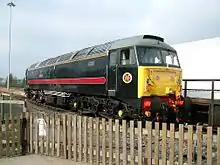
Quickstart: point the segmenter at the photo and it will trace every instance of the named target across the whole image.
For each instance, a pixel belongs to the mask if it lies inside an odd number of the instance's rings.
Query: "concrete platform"
[[[40,165],[38,164],[43,165],[88,165],[90,164],[82,163],[76,163],[73,161],[64,159],[60,159],[55,157],[44,156],[36,155],[28,155],[24,156],[10,158],[6,158],[0,159],[0,164],[3,165]]]

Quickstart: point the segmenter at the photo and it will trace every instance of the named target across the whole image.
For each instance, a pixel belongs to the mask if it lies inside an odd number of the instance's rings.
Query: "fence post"
[[[102,118],[102,164],[105,165],[106,163],[106,119],[104,118]]]
[[[143,157],[142,150],[142,121],[138,121],[138,165],[142,165],[142,164],[143,160],[142,162]]]
[[[72,121],[73,127],[73,156],[75,163],[77,160],[77,117],[75,114],[72,119],[73,123]]]
[[[60,157],[60,142],[61,128],[61,121],[60,116],[61,118],[60,114],[57,114],[55,119],[57,119],[57,124],[58,122],[57,127],[57,135],[56,133],[57,137],[57,157]]]
[[[30,148],[30,152],[32,155],[33,151],[33,119],[34,121],[33,117],[33,113],[31,111],[30,114],[30,127],[29,125],[30,131],[30,137],[29,138],[30,142],[29,140]]]
[[[99,118],[96,118],[96,164],[99,165],[100,163],[100,132],[99,134],[100,130]]]
[[[116,161],[116,165],[119,165],[120,163],[120,129],[119,125],[120,127],[119,123],[119,119],[116,119],[115,122],[115,152],[116,156],[115,161]]]
[[[113,164],[113,119],[109,119],[109,124],[108,122],[109,128],[109,164]]]
[[[146,124],[146,126],[148,134],[147,141],[147,145],[146,149],[148,149],[146,151],[148,160],[148,164],[152,164],[152,122],[151,121],[147,121]]]
[[[55,154],[55,135],[56,137],[55,133],[56,129],[56,125],[55,116],[56,118],[55,112],[52,116],[51,120],[52,130],[52,142],[51,155],[54,156]]]
[[[21,154],[24,155],[26,154],[27,150],[27,141],[25,137],[26,133],[25,135],[25,131],[27,127],[27,120],[25,116],[23,115],[20,116],[22,117],[17,119],[21,121],[20,126],[20,138],[21,150]],[[14,118],[11,119],[14,120]]]
[[[128,160],[127,151],[127,124],[126,120],[123,120],[122,123],[122,129],[123,127],[122,131],[123,135],[122,134],[123,138],[123,165],[127,165],[127,158]]]
[[[135,152],[134,148],[135,142],[134,144],[135,140],[134,142],[135,138],[135,132],[134,125],[134,121],[131,120],[130,123],[130,164],[133,165],[135,164]]]
[[[184,142],[183,144],[184,140],[184,129],[183,124],[180,124],[179,127],[179,146],[178,144],[179,148],[179,158],[178,156],[179,160],[179,162],[178,160],[179,165],[183,165],[183,149],[184,147],[183,146]]]
[[[47,115],[46,119],[47,127],[46,125],[47,129],[46,134],[47,135],[46,140],[46,155],[49,156],[50,142],[50,135],[51,137],[50,131],[51,127],[50,126],[50,115]]]
[[[10,153],[10,148],[9,133],[10,133],[9,128],[9,116],[10,115],[6,114],[5,121],[5,132],[6,146],[6,156],[8,157]],[[20,126],[19,128],[20,125],[20,121],[19,124],[18,128],[17,126],[18,130],[19,130]],[[19,144],[20,140],[19,138],[18,143]],[[20,119],[19,117],[18,120]],[[20,148],[20,145],[18,145],[19,146]],[[19,133],[19,131],[17,132]]]
[[[35,154],[38,154],[39,150],[39,133],[38,118],[38,113],[36,113],[34,117],[35,125]]]
[[[169,143],[170,147],[170,152],[169,159],[170,157],[169,163],[170,165],[174,165],[174,161],[175,155],[174,151],[175,147],[175,142],[174,144],[175,138],[175,127],[174,123],[171,123],[169,124],[170,128],[170,140],[169,141],[170,145]]]
[[[38,117],[40,117],[38,121],[39,121],[38,126],[40,130],[39,131],[39,140],[40,150],[40,154],[42,154],[43,156],[44,152],[44,133],[42,132],[44,132],[41,127],[40,125],[44,124],[41,122],[44,122],[44,114],[40,113],[42,114]]]
[[[160,123],[159,122],[155,122],[155,138],[154,136],[155,140],[154,144],[155,143],[154,145],[155,151],[154,153],[156,154],[154,154],[155,156],[154,155],[155,161],[155,165],[159,165],[159,145],[160,131]]]
[[[84,116],[84,162],[87,163],[88,149],[87,143],[88,137],[87,139],[88,135],[88,130],[87,132],[88,129],[87,118],[88,117]]]
[[[1,157],[3,153],[2,150],[3,147],[2,142],[3,137],[2,134],[3,136],[2,131],[2,122],[1,113],[0,116],[0,157]]]
[[[92,164],[93,164],[93,118],[91,117],[89,117],[89,125],[88,123],[89,127],[89,163]]]
[[[166,144],[167,136],[167,123],[162,123],[162,152],[163,150],[162,155],[162,164],[164,164],[162,165],[167,164],[167,155],[166,157],[167,153],[167,142]],[[151,162],[150,163],[151,165]]]
[[[11,104],[12,97],[10,93],[10,99],[9,97],[10,101],[10,105],[9,103],[10,109],[9,108],[10,118],[12,115],[12,102]]]
[[[220,127],[218,127],[217,132],[217,164],[220,164]]]
[[[64,159],[67,159],[67,122],[66,118],[67,118],[66,114],[63,114],[63,119],[62,123],[63,129],[63,151],[64,153],[63,152]]]
[[[202,159],[205,158],[202,151],[203,139],[202,130],[202,126],[199,126],[198,124],[196,132],[197,134],[197,139],[196,143],[197,145],[196,149],[197,149],[194,154],[194,159],[197,160],[197,164],[202,164]]]
[[[3,107],[3,103],[1,103],[1,113],[2,121],[6,120],[5,119],[5,111]],[[0,100],[4,100],[4,98],[1,92],[0,99]],[[3,123],[2,122],[2,124],[3,124]]]
[[[67,127],[68,127],[67,131],[68,139],[68,159],[72,159],[72,118],[70,114],[68,114],[68,123]]]
[[[207,165],[212,165],[212,141],[213,143],[212,137],[213,139],[212,131],[212,127],[208,126],[210,127],[207,127]]]
[[[192,125],[188,125],[188,133],[187,131],[188,135],[188,153],[187,157],[188,163],[190,165],[192,165],[192,162],[193,158],[192,160],[193,156],[192,158],[193,154],[192,156],[193,152],[192,154],[193,146],[193,126]]]
[[[214,80],[212,80],[211,95],[211,102],[210,106],[209,119],[209,123],[212,127],[213,125],[213,118],[214,114],[213,116],[214,110],[214,87],[215,89],[214,84]]]
[[[185,80],[184,87],[184,98],[188,97],[187,96],[187,82],[189,81]]]
[[[77,119],[78,122],[77,123],[78,127],[77,131],[78,131],[79,145],[78,144],[79,148],[78,146],[79,150],[78,157],[80,163],[82,160],[82,150],[83,152],[82,146],[83,148],[82,143],[82,116],[78,116],[78,121]]]

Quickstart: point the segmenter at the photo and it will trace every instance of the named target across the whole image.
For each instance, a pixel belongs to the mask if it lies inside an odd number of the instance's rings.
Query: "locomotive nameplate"
[[[129,83],[132,81],[132,76],[129,72],[125,72],[122,77],[123,82],[128,84]]]

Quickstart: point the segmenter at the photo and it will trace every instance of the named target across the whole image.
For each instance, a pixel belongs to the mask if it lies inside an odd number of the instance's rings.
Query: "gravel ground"
[[[89,164],[81,163],[77,163],[70,160],[66,160],[53,157],[49,157],[36,155],[27,155],[29,156],[24,156],[4,159],[0,159],[0,164],[7,165],[39,165],[37,164],[44,165],[76,165],[87,165]]]

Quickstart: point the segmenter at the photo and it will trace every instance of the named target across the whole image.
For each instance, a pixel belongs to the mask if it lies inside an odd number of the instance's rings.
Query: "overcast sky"
[[[24,75],[25,68],[37,61],[71,51],[107,41],[139,34],[155,34],[164,37],[168,43],[173,44],[213,37],[220,36],[220,12],[219,8],[220,4],[219,0],[137,0],[45,0],[31,1],[23,0],[13,0],[16,5],[13,9],[12,32],[12,73],[20,77]],[[1,59],[0,72],[0,76],[6,76],[8,71],[8,33],[9,9],[6,4],[9,0],[0,0],[0,55]]]

